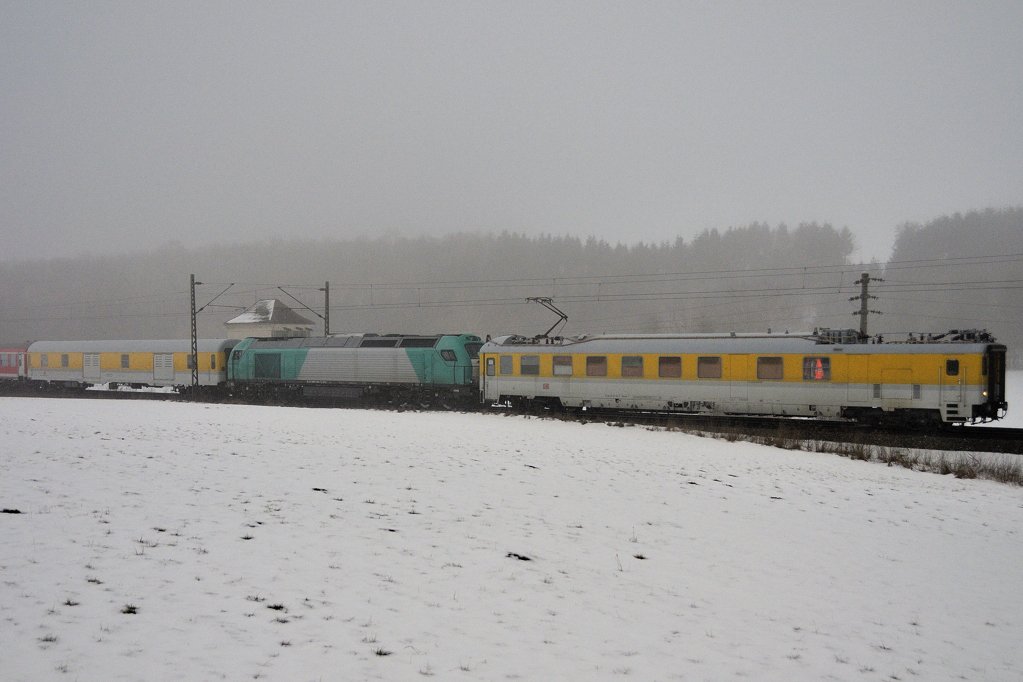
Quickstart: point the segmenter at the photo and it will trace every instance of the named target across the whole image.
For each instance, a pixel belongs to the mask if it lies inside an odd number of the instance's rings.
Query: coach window
[[[41,368],[48,368],[49,363],[48,362],[48,354],[44,353],[40,355],[41,365],[40,363]]]
[[[682,361],[681,357],[659,357],[658,364],[658,375],[662,378],[680,378],[682,375]]]
[[[499,361],[499,373],[504,376],[508,376],[513,374],[513,357],[509,355],[501,355]]]
[[[604,356],[591,356],[586,358],[586,376],[607,376],[607,358]]]
[[[803,357],[803,381],[831,381],[830,364],[830,358],[824,357]]]
[[[764,380],[779,380],[783,379],[783,359],[780,357],[759,357],[757,360],[757,379]]]
[[[129,359],[129,354],[121,354],[120,359],[120,367],[123,369],[128,369],[130,365]]]
[[[210,357],[210,366],[211,370],[216,370],[216,354],[211,354]]]
[[[486,376],[495,376],[496,371],[495,364],[495,359],[492,357],[486,357]]]
[[[521,375],[528,375],[532,376],[539,375],[539,356],[533,355],[523,355],[520,359],[520,371]]]
[[[621,376],[626,377],[643,377],[643,358],[640,356],[623,356],[622,361]]]
[[[959,360],[946,360],[946,374],[949,376],[958,376],[959,372]]]
[[[559,356],[555,355],[553,358],[553,374],[556,376],[571,376],[573,373],[573,365],[571,356]]]
[[[4,353],[5,354],[0,354],[0,367],[7,367],[8,365],[8,354]]]
[[[67,354],[62,354],[61,357],[61,367],[64,368],[68,368],[69,366],[69,355]]]
[[[697,364],[697,378],[704,379],[720,379],[722,376],[722,361],[720,357],[698,357]]]

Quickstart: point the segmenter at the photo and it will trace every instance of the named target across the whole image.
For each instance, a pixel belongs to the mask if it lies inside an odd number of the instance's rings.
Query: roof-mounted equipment
[[[551,297],[529,297],[525,299],[528,302],[536,302],[558,315],[560,319],[545,332],[541,335],[537,335],[534,339],[537,343],[544,339],[549,344],[552,338],[550,335],[552,331],[560,325],[564,325],[567,322],[568,316],[553,304]]]

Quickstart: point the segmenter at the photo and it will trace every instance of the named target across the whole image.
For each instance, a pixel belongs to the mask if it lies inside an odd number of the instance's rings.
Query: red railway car
[[[27,349],[23,347],[19,348],[4,347],[0,347],[0,381],[24,379],[25,375],[25,354]]]

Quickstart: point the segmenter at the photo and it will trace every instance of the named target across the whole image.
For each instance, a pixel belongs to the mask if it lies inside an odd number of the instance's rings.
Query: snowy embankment
[[[1,399],[3,455],[0,461],[0,507],[21,512],[0,514],[0,669],[5,680],[178,680],[505,679],[1007,680],[1023,678],[1023,593],[1019,590],[1023,550],[1023,489],[983,480],[963,480],[822,454],[797,452],[660,431],[482,415],[297,409],[85,400]]]

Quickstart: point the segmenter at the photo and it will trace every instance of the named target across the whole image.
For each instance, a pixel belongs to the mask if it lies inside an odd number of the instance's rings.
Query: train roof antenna
[[[559,316],[560,319],[544,333],[535,337],[537,340],[550,338],[550,333],[557,327],[566,323],[568,318],[566,314],[554,305],[551,297],[527,297],[525,301],[539,303]]]

